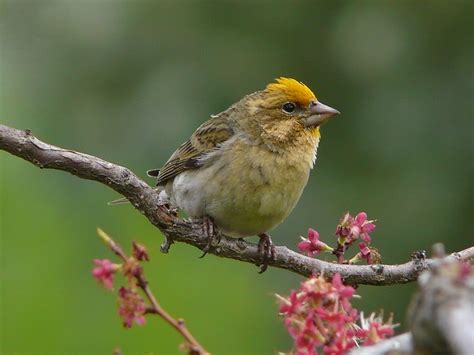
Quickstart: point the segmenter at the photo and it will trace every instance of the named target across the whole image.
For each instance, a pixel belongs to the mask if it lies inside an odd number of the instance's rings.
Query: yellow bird
[[[157,177],[157,185],[163,196],[193,219],[202,219],[209,239],[205,254],[221,233],[234,237],[246,237],[256,235],[260,237],[259,250],[262,254],[262,272],[266,269],[268,260],[274,255],[273,244],[267,232],[282,222],[294,208],[302,193],[315,162],[320,135],[319,127],[333,116],[338,115],[339,111],[321,103],[306,85],[294,79],[281,77],[261,90],[246,96],[223,112],[213,116],[196,129],[192,136],[177,149],[160,170],[149,170],[148,175]]]

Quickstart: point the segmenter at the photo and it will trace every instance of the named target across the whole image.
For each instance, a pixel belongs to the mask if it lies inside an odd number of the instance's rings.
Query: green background
[[[168,1],[15,1],[0,2],[1,86],[0,123],[28,130],[47,142],[85,152],[125,166],[145,178],[144,170],[160,166],[200,123],[248,93],[259,90],[277,76],[291,76],[303,81],[314,90],[320,100],[340,110],[342,114],[323,128],[317,164],[299,204],[289,218],[272,233],[275,243],[295,249],[299,235],[305,235],[308,227],[317,228],[326,242],[333,243],[335,226],[344,211],[363,212],[379,220],[373,239],[387,263],[406,262],[414,250],[424,249],[441,240],[450,252],[472,245],[473,111],[472,2],[466,1],[244,1],[240,2]],[[130,206],[108,207],[106,202],[120,197],[102,185],[77,178],[63,172],[42,170],[0,151],[1,253],[1,326],[0,351],[5,354],[47,353],[106,354],[119,346],[125,354],[175,354],[181,339],[159,318],[149,317],[147,326],[126,330],[121,327],[114,295],[98,287],[91,276],[92,258],[112,257],[94,233],[99,225],[127,247],[134,238],[148,246],[152,260],[145,268],[152,287],[163,306],[176,317],[184,317],[195,336],[214,354],[267,354],[291,349],[291,341],[278,316],[274,293],[287,294],[303,280],[294,274],[272,268],[260,276],[255,266],[210,256],[199,260],[200,250],[181,244],[175,245],[167,256],[158,251],[163,236]],[[405,311],[415,284],[387,287],[360,286],[355,304],[366,312],[383,308],[405,327]]]

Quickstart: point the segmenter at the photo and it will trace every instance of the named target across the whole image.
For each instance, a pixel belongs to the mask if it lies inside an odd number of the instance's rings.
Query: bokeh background
[[[343,114],[323,128],[317,164],[302,198],[292,215],[272,233],[275,242],[293,248],[309,226],[319,230],[324,240],[333,242],[336,223],[344,211],[367,211],[370,218],[379,219],[373,242],[388,263],[406,262],[412,252],[442,241],[450,252],[472,245],[473,85],[473,1],[357,1],[33,1],[2,1],[0,13],[1,86],[0,123],[31,131],[46,142],[93,154],[128,167],[145,178],[146,169],[159,167],[208,115],[219,112],[246,94],[261,89],[276,76],[292,76],[307,83],[322,101],[340,110]],[[46,353],[104,354],[119,346],[125,354],[175,354],[181,339],[162,320],[150,318],[145,328],[122,329],[113,294],[99,288],[91,276],[92,258],[111,257],[94,232],[99,225],[127,247],[134,238],[149,246],[152,259],[145,270],[160,301],[173,315],[184,318],[196,337],[214,354],[267,354],[291,349],[291,341],[278,316],[274,293],[288,294],[302,279],[286,271],[271,269],[259,276],[255,266],[209,256],[199,260],[199,250],[178,243],[167,256],[158,251],[163,236],[130,206],[109,207],[106,202],[120,197],[104,186],[57,171],[42,170],[0,151],[1,253],[1,327],[0,352],[7,354]],[[405,327],[405,311],[415,284],[386,287],[359,287],[362,298],[354,303],[366,312],[383,308]]]

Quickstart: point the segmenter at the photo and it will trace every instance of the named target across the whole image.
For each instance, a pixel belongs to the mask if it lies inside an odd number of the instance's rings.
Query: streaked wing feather
[[[226,119],[218,116],[212,118],[201,125],[193,134],[190,139],[182,144],[173,154],[170,158],[160,170],[158,177],[157,185],[162,185],[179,174],[186,170],[198,168],[200,165],[200,158],[214,149],[218,149],[219,145],[227,140],[232,136],[233,132]]]

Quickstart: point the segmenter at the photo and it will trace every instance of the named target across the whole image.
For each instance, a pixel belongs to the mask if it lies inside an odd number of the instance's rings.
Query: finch
[[[320,102],[308,87],[295,79],[280,77],[273,83],[268,84],[264,90],[249,94],[223,112],[215,115],[198,127],[191,137],[175,151],[161,169],[150,170],[148,174],[157,178],[157,187],[171,203],[193,219],[202,219],[206,230],[209,235],[208,252],[215,234],[221,233],[233,237],[246,237],[256,235],[260,237],[259,250],[262,254],[262,272],[266,269],[268,260],[274,255],[273,245],[268,232],[283,221],[295,207],[309,178],[309,174],[315,163],[321,125],[340,112]]]

